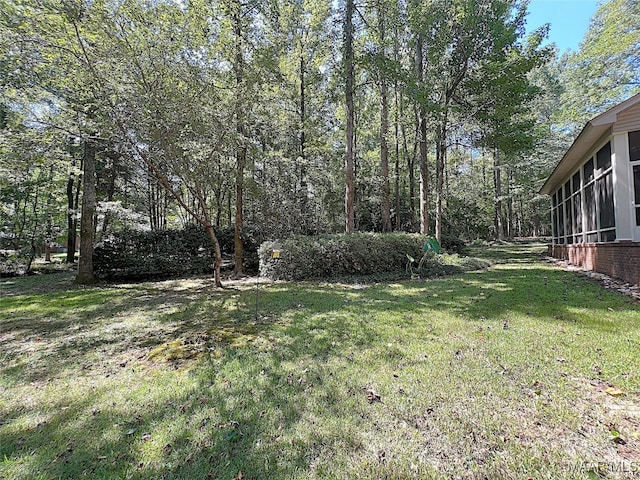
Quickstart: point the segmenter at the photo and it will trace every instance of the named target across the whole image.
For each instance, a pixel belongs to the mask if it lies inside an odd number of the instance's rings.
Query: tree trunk
[[[46,217],[45,244],[45,261],[50,263],[51,259],[51,245],[53,241],[53,233],[51,215],[52,191],[50,187],[48,190],[47,197],[45,213]],[[54,168],[52,164],[49,171],[49,177],[48,181],[49,185],[53,185]]]
[[[394,172],[395,176],[394,181],[395,211],[395,227],[396,231],[400,231],[402,226],[401,212],[400,187],[400,133],[399,120],[400,116],[399,107],[399,101],[398,82],[396,78],[394,85],[394,139],[395,143],[394,147],[395,159]],[[396,26],[394,33],[394,59],[397,63],[399,57],[398,30]]]
[[[75,181],[74,174],[70,173],[68,178],[66,187],[67,201],[67,246],[66,263],[73,263],[75,259],[75,238],[76,234],[74,221],[73,198],[74,200],[73,192],[73,188]],[[72,169],[74,166],[74,162],[72,162]]]
[[[353,40],[353,24],[354,0],[346,0],[345,11],[344,38],[345,89],[346,111],[346,135],[345,158],[345,168],[346,184],[345,195],[346,233],[353,233],[355,229],[355,171],[354,148],[354,102],[353,98],[354,92],[354,63]]]
[[[299,93],[300,97],[299,126],[300,130],[299,145],[300,160],[299,171],[299,180],[300,186],[299,201],[300,212],[302,224],[302,233],[308,233],[308,189],[306,167],[307,165],[306,152],[306,86],[305,79],[306,67],[304,58],[302,40],[300,46],[299,70],[300,80]]]
[[[79,196],[82,178],[82,175],[78,175],[77,178],[74,172],[72,171],[69,175],[66,188],[67,198],[67,248],[66,263],[75,263],[76,240],[77,234],[77,212],[79,200]],[[73,170],[75,168],[75,158],[71,166]],[[81,171],[83,167],[81,163]]]
[[[107,201],[112,203],[115,192],[115,184],[117,167],[116,166],[117,154],[112,154],[111,159],[112,161],[111,166],[109,169],[109,173],[107,189]],[[107,233],[110,221],[110,215],[108,211],[105,211],[101,232],[102,237]]]
[[[96,207],[95,159],[96,148],[93,140],[89,138],[85,140],[84,149],[83,187],[82,196],[82,206],[80,236],[80,254],[76,279],[76,283],[83,284],[90,284],[95,282],[93,271],[92,254],[93,256],[94,218]]]
[[[435,234],[438,241],[441,242],[442,225],[443,195],[444,172],[445,168],[446,148],[447,122],[447,115],[445,111],[443,115],[442,123],[439,130],[438,135],[436,166],[436,207],[435,230]]]
[[[155,196],[153,190],[153,184],[155,180],[152,177],[152,173],[149,168],[149,170],[147,173],[147,195],[148,209],[149,219],[151,230],[157,230],[155,211]]]
[[[395,89],[395,103],[394,126],[394,135],[395,143],[394,147],[395,155],[394,176],[395,174],[394,183],[395,211],[395,230],[400,231],[402,226],[401,211],[400,188],[400,151],[399,124],[398,101],[398,86],[396,82]]]
[[[501,169],[499,156],[497,150],[494,149],[493,153],[494,161],[494,171],[493,169],[494,177],[494,217],[497,240],[505,240],[504,223],[502,213],[502,190]]]
[[[216,287],[222,287],[221,276],[221,263],[222,263],[220,246],[213,227],[210,223],[205,227],[208,235],[213,246],[214,250],[214,280]]]
[[[387,137],[388,131],[388,88],[384,72],[380,72],[379,86],[380,90],[380,164],[382,179],[382,192],[381,205],[382,227],[383,231],[388,232],[392,230],[390,208],[389,166]],[[379,41],[383,54],[385,53],[385,24],[384,11],[379,8],[378,15],[378,23]]]
[[[243,104],[244,93],[243,90],[244,61],[242,49],[242,28],[241,7],[239,2],[234,13],[235,54],[236,96],[236,131],[237,135],[236,154],[236,177],[235,181],[236,191],[236,200],[235,223],[234,246],[235,265],[234,270],[236,274],[243,274],[243,242],[242,238],[243,228],[243,194],[244,172],[247,151],[245,139],[246,135],[244,119]]]
[[[409,222],[409,227],[410,231],[414,231],[415,223],[415,165],[415,160],[417,149],[417,144],[415,141],[412,154],[410,156],[408,149],[408,143],[405,123],[402,121],[400,126],[403,140],[403,154],[407,161],[407,167],[409,174],[409,211],[410,215]],[[403,119],[403,104],[401,100],[400,107],[400,118]]]
[[[513,205],[512,188],[511,186],[512,182],[512,172],[507,163],[506,169],[507,169],[507,226],[507,238],[512,239],[514,235]]]
[[[39,226],[39,219],[38,212],[40,193],[40,188],[39,184],[35,184],[35,192],[31,193],[32,201],[32,209],[33,221],[34,221],[30,236],[30,250],[29,257],[26,268],[26,273],[31,273],[31,267],[36,255],[36,250],[38,245],[36,243],[37,234]],[[26,212],[26,201],[25,203],[25,214]]]
[[[419,204],[420,214],[420,234],[429,234],[428,197],[429,190],[428,179],[427,148],[426,117],[426,108],[423,101],[419,101],[419,126],[418,130],[420,157],[420,200]],[[416,41],[415,64],[417,77],[422,85],[423,73],[423,39],[421,34],[419,34]]]
[[[232,199],[231,201],[232,194],[232,190],[228,188],[227,193],[227,226],[230,227],[233,225],[232,220],[233,216],[232,215]]]

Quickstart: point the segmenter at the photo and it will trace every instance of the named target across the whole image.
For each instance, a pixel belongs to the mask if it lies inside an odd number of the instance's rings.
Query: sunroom
[[[631,283],[640,283],[640,93],[589,121],[544,184],[540,193],[551,195],[552,201],[551,213],[553,240],[549,248],[552,256],[567,260],[572,263],[622,279]]]

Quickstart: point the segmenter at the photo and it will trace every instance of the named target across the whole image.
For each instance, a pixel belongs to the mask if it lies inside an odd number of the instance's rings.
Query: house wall
[[[634,216],[632,191],[633,192],[632,177],[630,168],[628,142],[627,132],[615,134],[612,139],[613,151],[613,162],[614,188],[616,212],[616,219],[617,239],[622,240],[639,240],[634,238],[633,225],[635,220]]]
[[[613,126],[613,133],[622,133],[628,131],[640,130],[640,104],[638,104],[624,111],[619,113],[616,118],[616,121]]]
[[[616,192],[619,188],[616,184],[616,166],[622,165],[627,169],[627,164],[616,160],[622,156],[616,156],[615,148],[621,148],[616,143],[614,138],[607,131],[590,149],[577,165],[552,194],[552,229],[555,244],[567,244],[597,242],[611,242],[618,239],[625,240],[630,240],[631,236],[620,238],[616,228],[619,222],[618,215],[616,207],[620,201]],[[598,193],[607,183],[612,194],[610,201],[606,206],[604,201],[600,201]],[[609,208],[613,209],[613,221],[605,225],[601,224],[601,209],[610,212]],[[600,157],[609,159],[609,166],[601,168],[598,166]],[[585,169],[587,164],[591,165],[591,175],[589,180]],[[579,211],[576,211],[574,198],[569,197],[578,197]],[[587,188],[591,193],[591,205],[587,200]],[[601,157],[601,151],[606,152],[608,147],[610,154],[610,158],[606,154]],[[575,175],[579,178],[579,187],[574,183]],[[612,217],[607,214],[605,218]]]
[[[597,271],[633,284],[640,284],[640,242],[623,241],[615,243],[590,243],[567,245],[549,245],[549,254],[554,257],[565,260],[572,264],[577,265],[589,270]]]

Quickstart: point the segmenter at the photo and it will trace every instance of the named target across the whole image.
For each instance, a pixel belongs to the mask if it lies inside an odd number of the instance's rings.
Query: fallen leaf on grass
[[[611,430],[610,433],[611,433],[610,440],[611,440],[615,443],[621,445],[625,445],[627,442],[621,437],[620,433],[616,430]]]
[[[621,390],[615,387],[608,387],[605,391],[608,395],[613,396],[615,397],[624,395],[624,392]]]
[[[365,389],[366,393],[366,397],[369,403],[372,403],[377,401],[381,402],[381,397],[371,386],[367,386]]]

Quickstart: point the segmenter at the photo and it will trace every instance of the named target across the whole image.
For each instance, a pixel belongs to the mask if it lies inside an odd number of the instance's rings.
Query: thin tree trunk
[[[518,236],[523,238],[524,234],[524,206],[522,197],[520,197],[519,200],[519,207],[520,212],[519,213],[517,222],[518,226]],[[526,232],[529,234],[532,232]]]
[[[236,91],[236,132],[238,136],[236,150],[236,177],[235,181],[236,191],[236,200],[235,223],[234,246],[235,265],[234,270],[236,274],[243,274],[243,242],[242,238],[243,230],[243,194],[244,172],[247,151],[245,139],[246,135],[244,120],[243,103],[244,94],[243,89],[244,61],[242,49],[242,32],[240,4],[238,2],[234,15],[234,30],[236,45],[235,57]]]
[[[221,278],[221,249],[213,227],[210,223],[205,227],[208,235],[212,244],[214,248],[214,279],[216,287],[222,287]]]
[[[94,217],[96,209],[95,157],[96,151],[94,142],[90,137],[85,140],[84,151],[83,187],[80,237],[80,254],[76,279],[76,283],[83,284],[90,284],[95,282],[95,278],[93,272],[93,261]]]
[[[109,169],[109,173],[107,189],[107,201],[112,203],[115,192],[116,168],[116,163],[117,155],[113,154],[111,158],[112,160],[111,166]],[[107,233],[110,220],[110,215],[108,211],[105,211],[104,218],[101,231],[101,235],[105,235]]]
[[[429,233],[428,196],[429,192],[428,175],[427,152],[426,108],[423,101],[420,100],[418,110],[418,137],[420,156],[420,199],[419,203],[420,217],[420,233],[425,234]],[[415,54],[415,63],[416,77],[422,87],[423,73],[423,39],[422,34],[418,34],[416,43]]]
[[[52,233],[51,209],[52,197],[52,190],[50,187],[48,190],[47,197],[45,213],[46,217],[46,224],[45,247],[45,261],[50,263],[51,259],[51,243],[53,242]],[[54,168],[52,164],[49,171],[49,177],[48,181],[49,185],[53,185],[53,172]]]
[[[435,230],[435,234],[438,241],[441,241],[442,226],[443,192],[443,185],[445,165],[446,147],[447,123],[447,114],[445,110],[438,134],[438,139],[436,161],[436,207]]]
[[[493,152],[494,162],[494,171],[493,169],[494,177],[494,217],[497,240],[505,240],[504,223],[502,213],[502,187],[500,159],[496,148]]]
[[[233,225],[232,218],[232,201],[231,199],[232,193],[230,189],[228,189],[227,192],[227,226],[230,227]]]
[[[147,173],[147,193],[148,211],[149,219],[151,230],[156,230],[156,224],[154,210],[153,180],[149,170]]]
[[[221,163],[219,156],[216,156],[216,163],[217,175],[218,181],[214,190],[214,197],[216,201],[216,218],[215,225],[220,228],[221,221],[221,217],[223,206],[223,200],[224,196],[222,180]]]
[[[410,217],[409,221],[410,231],[414,231],[416,214],[415,201],[415,160],[417,149],[417,140],[414,144],[412,154],[409,154],[408,147],[408,142],[406,132],[406,124],[402,121],[400,126],[403,140],[403,153],[407,161],[407,166],[409,174],[409,207]],[[400,109],[400,118],[403,119],[403,104],[401,100]]]
[[[66,263],[73,263],[75,260],[75,246],[76,230],[74,204],[74,193],[73,189],[75,182],[75,176],[73,172],[71,172],[68,178],[66,187],[67,201],[67,248]],[[75,159],[72,163],[72,168],[75,168]]]
[[[300,46],[299,70],[300,80],[299,92],[300,98],[299,125],[300,131],[299,145],[300,151],[300,163],[299,167],[300,183],[300,212],[303,232],[307,233],[308,229],[307,212],[308,204],[308,189],[306,169],[307,164],[306,153],[306,80],[305,74],[306,70],[305,60],[304,58],[302,40]]]
[[[506,184],[507,190],[507,238],[512,239],[514,235],[513,205],[513,201],[511,188],[512,178],[512,171],[507,164],[507,186]]]
[[[388,128],[388,88],[384,72],[380,72],[380,133],[380,163],[382,179],[382,194],[381,205],[382,227],[383,231],[388,232],[392,230],[390,210],[389,165],[388,156],[388,146],[387,142]],[[386,41],[385,34],[385,12],[379,7],[378,14],[378,23],[379,41],[383,54],[385,53],[385,45]]]
[[[394,191],[395,201],[395,227],[396,231],[400,231],[402,226],[401,211],[400,186],[400,128],[399,124],[400,120],[398,83],[397,78],[394,83],[394,139],[395,143],[394,147],[395,155],[395,163],[394,167],[395,179]],[[394,59],[397,63],[399,57],[398,30],[397,25],[394,30]]]
[[[36,184],[35,189],[35,193],[31,195],[33,199],[32,208],[32,213],[34,220],[33,227],[31,231],[30,240],[30,249],[29,258],[27,262],[26,269],[26,273],[30,273],[32,264],[35,258],[37,245],[36,244],[36,240],[39,223],[38,209],[40,194],[39,196],[40,188],[39,184]],[[25,205],[25,213],[26,211],[26,203]]]
[[[345,197],[346,233],[353,233],[355,229],[355,171],[354,148],[354,63],[353,40],[353,24],[354,0],[346,0],[345,11],[344,38],[345,86],[346,114],[345,172],[346,180]]]
[[[394,88],[395,92],[394,135],[395,144],[394,147],[395,156],[394,175],[395,173],[394,184],[395,208],[395,230],[400,232],[402,223],[401,214],[400,185],[400,140],[399,136],[400,132],[399,130],[398,91],[397,81]]]

